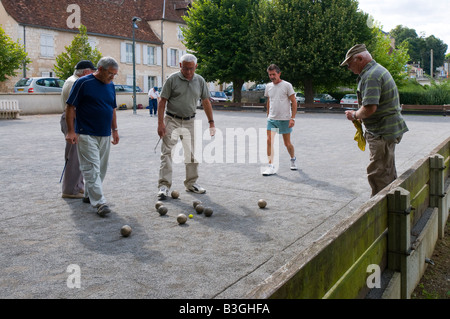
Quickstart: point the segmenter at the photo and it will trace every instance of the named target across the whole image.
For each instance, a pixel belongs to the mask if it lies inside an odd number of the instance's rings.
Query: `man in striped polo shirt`
[[[349,121],[361,120],[365,127],[365,137],[370,149],[370,162],[367,168],[368,178],[369,183],[372,189],[372,197],[396,179],[397,175],[395,163],[395,145],[400,142],[404,133],[408,131],[407,126],[401,114],[401,110],[398,92],[396,84],[388,70],[376,62],[366,48],[365,44],[357,44],[348,51],[345,59],[341,66],[347,66],[349,70],[359,75],[357,80],[358,86],[357,92],[358,96],[359,108],[357,111],[346,111],[346,116]]]

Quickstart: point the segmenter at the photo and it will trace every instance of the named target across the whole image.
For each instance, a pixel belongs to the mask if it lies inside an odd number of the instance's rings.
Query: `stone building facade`
[[[8,36],[22,44],[32,62],[25,68],[18,71],[17,76],[0,84],[0,92],[12,92],[15,83],[22,77],[54,76],[54,66],[58,55],[66,51],[65,47],[70,45],[81,24],[86,26],[90,44],[98,49],[103,56],[113,56],[119,63],[120,69],[114,83],[133,85],[132,43],[133,17],[138,17],[142,20],[136,23],[138,27],[135,31],[136,69],[136,85],[146,91],[153,86],[161,86],[170,74],[179,70],[179,58],[186,52],[181,31],[185,24],[183,17],[186,13],[192,0],[81,0],[73,1],[61,0],[57,1],[43,0],[1,0],[0,5],[0,24]]]

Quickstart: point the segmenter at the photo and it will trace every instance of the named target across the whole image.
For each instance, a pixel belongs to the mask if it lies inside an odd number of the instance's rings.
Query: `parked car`
[[[133,86],[131,85],[125,85],[115,84],[115,88],[116,92],[133,92]],[[141,88],[137,86],[136,87],[136,92],[143,92]]]
[[[228,96],[222,91],[210,91],[210,101],[213,102],[225,102],[229,100]]]
[[[232,84],[228,86],[227,87],[224,91],[227,96],[230,97],[233,95],[233,86]],[[246,91],[246,88],[244,84],[241,89],[241,93],[243,91]]]
[[[328,94],[316,94],[314,97],[314,103],[321,103],[328,104],[339,103],[339,100],[335,99],[335,98]]]
[[[347,94],[340,100],[341,107],[355,108],[355,110],[358,106],[358,99],[356,94]]]
[[[250,87],[249,91],[265,91],[266,85],[267,84],[255,84]]]
[[[305,103],[305,97],[303,93],[297,92],[296,91],[295,95],[297,103]]]
[[[23,78],[18,81],[15,85],[14,90],[15,93],[43,93],[54,92],[61,93],[63,86],[65,81],[57,78],[43,77],[31,77],[29,78]]]

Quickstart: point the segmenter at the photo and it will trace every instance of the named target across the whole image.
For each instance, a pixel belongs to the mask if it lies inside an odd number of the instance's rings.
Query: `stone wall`
[[[242,103],[260,103],[262,102],[261,99],[264,98],[264,91],[242,91]]]
[[[0,93],[0,100],[17,100],[19,103],[20,115],[52,114],[62,113],[63,105],[61,99],[61,95],[57,93],[52,93],[40,94],[36,93],[30,94],[6,94]],[[133,93],[116,93],[117,105],[126,104],[128,109],[133,109]],[[148,95],[145,93],[137,93],[136,96],[137,100],[137,104],[142,104],[144,109],[148,104]]]

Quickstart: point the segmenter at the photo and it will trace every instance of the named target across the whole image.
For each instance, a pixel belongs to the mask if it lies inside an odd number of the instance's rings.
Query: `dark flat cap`
[[[76,70],[89,69],[93,70],[97,70],[97,69],[91,61],[87,60],[83,60],[79,62],[78,62],[76,66],[75,67]]]

